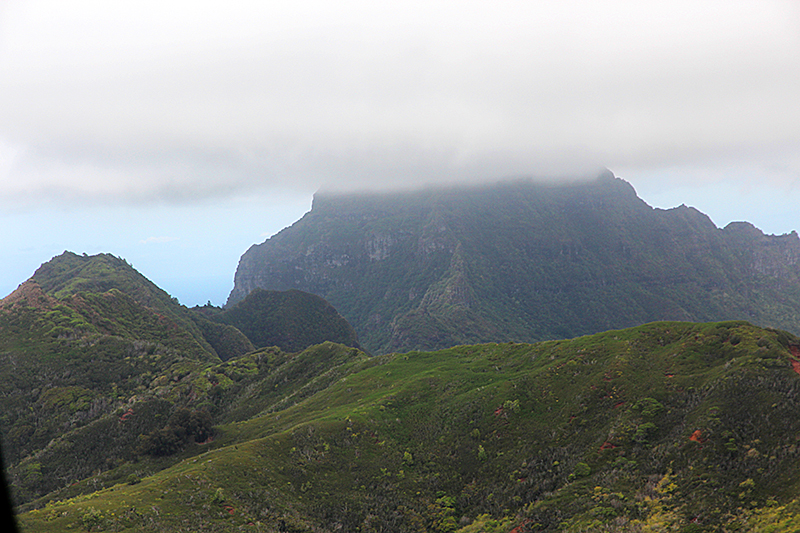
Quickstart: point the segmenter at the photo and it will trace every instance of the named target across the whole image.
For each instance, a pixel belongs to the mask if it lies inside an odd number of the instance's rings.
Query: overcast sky
[[[120,255],[187,305],[225,302],[240,254],[307,212],[314,190],[408,187],[423,184],[484,181],[523,175],[573,175],[605,166],[632,183],[645,201],[655,206],[695,205],[721,227],[733,220],[749,220],[770,234],[797,230],[800,199],[800,1],[557,1],[337,2],[68,1],[4,0],[0,5],[0,292],[8,294],[43,262],[64,250]]]

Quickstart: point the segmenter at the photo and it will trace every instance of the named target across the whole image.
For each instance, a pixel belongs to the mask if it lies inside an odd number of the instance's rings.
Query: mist
[[[788,179],[799,170],[793,156],[800,140],[800,15],[794,2],[675,2],[653,5],[630,2],[529,2],[378,5],[367,2],[324,3],[303,1],[287,8],[241,1],[219,10],[214,5],[144,2],[125,6],[26,1],[9,3],[2,13],[0,56],[0,180],[0,201],[17,204],[65,197],[84,202],[184,202],[282,186],[352,190],[367,186],[393,188],[435,183],[472,182],[527,174],[568,174],[601,167],[647,169],[717,160],[744,164],[765,159],[789,165]]]
[[[315,191],[399,190],[413,187],[484,183],[519,177],[577,177],[608,168],[634,185],[644,200],[660,208],[687,203],[709,214],[717,225],[746,218],[769,233],[795,230],[800,187],[800,5],[790,0],[643,3],[629,1],[501,2],[406,2],[396,5],[363,1],[270,3],[256,2],[114,2],[11,0],[0,5],[0,204],[6,226],[2,243],[5,287],[16,286],[19,276],[64,250],[110,252],[153,268],[144,274],[167,279],[178,258],[214,271],[214,281],[197,282],[182,300],[204,303],[203,286],[218,285],[244,250],[301,217]],[[232,243],[231,231],[247,236],[239,252],[230,249],[209,259],[207,249]],[[106,238],[86,228],[118,228],[119,239]],[[278,210],[283,197],[291,197],[291,210]],[[204,226],[196,223],[216,216],[225,218]],[[113,215],[123,208],[126,219]]]

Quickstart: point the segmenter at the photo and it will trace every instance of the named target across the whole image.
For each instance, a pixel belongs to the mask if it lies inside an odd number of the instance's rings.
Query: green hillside
[[[81,256],[68,251],[40,266],[30,280],[49,296],[57,300],[65,300],[82,294],[102,294],[113,289],[123,294],[138,306],[157,315],[165,322],[172,322],[175,327],[190,335],[197,344],[195,351],[214,355],[226,359],[253,349],[248,340],[238,331],[211,323],[201,315],[192,312],[137,271],[124,260],[109,254],[100,254],[92,256]],[[100,321],[106,313],[112,320],[116,316],[114,310],[109,314],[103,309],[97,309],[94,314]]]
[[[17,501],[23,502],[128,460],[138,435],[159,427],[160,417],[169,415],[172,403],[157,401],[155,396],[146,394],[155,380],[167,368],[196,369],[219,360],[215,353],[205,349],[194,333],[167,316],[142,305],[115,288],[101,293],[83,292],[56,298],[43,292],[37,281],[29,280],[3,301],[0,310],[0,422],[3,432],[3,456],[12,473]],[[103,421],[135,405],[142,409],[154,408],[150,415],[124,432],[109,432]],[[81,435],[80,442],[62,438],[66,435]]]
[[[792,335],[739,322],[709,323],[661,322],[574,339],[530,344],[487,344],[367,358],[355,349],[329,343],[292,355],[270,348],[222,362],[209,362],[176,379],[174,366],[148,390],[157,397],[185,397],[188,413],[206,408],[213,420],[212,440],[160,455],[139,448],[139,461],[123,464],[23,506],[21,522],[26,531],[465,531],[775,531],[796,528],[800,475],[797,471],[800,397],[800,341]],[[166,433],[192,427],[185,412],[162,429]],[[114,418],[109,427],[140,419],[136,402],[131,415]],[[205,388],[209,394],[180,395]]]
[[[234,305],[255,288],[274,290],[297,289],[317,294],[329,301],[354,327],[363,346],[372,353],[437,349],[459,344],[507,341],[528,342],[573,337],[660,320],[712,321],[741,320],[800,333],[800,240],[796,233],[768,237],[748,223],[738,222],[719,230],[708,217],[692,208],[654,209],[641,200],[629,184],[608,172],[593,180],[557,185],[521,180],[482,186],[445,188],[380,194],[316,194],[311,211],[290,227],[250,249],[241,257],[228,305]]]
[[[13,484],[15,501],[23,505],[53,491],[61,490],[94,474],[112,470],[135,461],[151,461],[151,468],[163,468],[174,454],[212,437],[211,426],[223,420],[228,408],[220,406],[222,389],[227,390],[232,378],[209,368],[255,350],[249,339],[234,326],[213,321],[200,311],[185,308],[122,260],[110,255],[82,256],[66,252],[38,268],[34,276],[0,302],[0,424],[4,457]],[[331,322],[321,322],[314,313],[303,315],[303,327],[322,332]],[[227,398],[231,412],[250,412],[255,404],[236,406],[233,398]],[[285,394],[296,382],[275,385],[271,392]],[[281,324],[275,324],[274,335],[282,335]],[[289,356],[281,354],[270,359],[281,360]],[[325,302],[327,311],[336,312]]]
[[[246,335],[253,344],[259,347],[276,346],[287,352],[300,351],[310,346],[327,341],[358,347],[357,336],[352,326],[327,302],[319,296],[297,290],[281,291],[270,291],[255,289],[245,299],[226,309],[220,309],[209,305],[195,308],[214,322],[233,326]]]

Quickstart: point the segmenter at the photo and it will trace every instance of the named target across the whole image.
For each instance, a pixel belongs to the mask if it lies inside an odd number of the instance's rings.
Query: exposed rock
[[[320,295],[333,304],[355,328],[363,345],[374,353],[415,349],[436,349],[454,344],[490,341],[530,341],[570,337],[658,320],[718,320],[743,319],[800,333],[800,240],[796,233],[769,237],[748,223],[734,223],[721,230],[703,213],[685,205],[669,210],[654,209],[638,198],[631,185],[606,171],[595,180],[556,185],[522,180],[481,187],[438,189],[390,194],[316,195],[312,210],[294,225],[249,250],[241,258],[229,304],[239,301],[255,288],[277,290],[298,289]]]

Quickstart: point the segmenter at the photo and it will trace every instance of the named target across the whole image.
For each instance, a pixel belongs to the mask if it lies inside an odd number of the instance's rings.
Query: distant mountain
[[[562,341],[461,346],[437,352],[369,357],[355,349],[328,343],[291,355],[272,348],[193,368],[180,365],[161,370],[134,392],[140,400],[122,405],[117,414],[85,425],[13,468],[15,482],[24,487],[42,477],[69,478],[71,483],[23,506],[21,522],[27,532],[114,531],[456,532],[461,533],[705,531],[796,531],[800,529],[800,446],[797,441],[800,430],[800,338],[740,322],[701,324],[665,322]],[[103,444],[125,432],[141,432],[129,456],[120,456]],[[58,401],[80,403],[82,398],[44,391],[38,401],[54,408]],[[77,468],[99,457],[109,462],[104,469]],[[167,409],[172,401],[180,401],[180,409]]]
[[[769,237],[748,223],[737,222],[720,229],[695,208],[654,209],[641,200],[629,184],[607,172],[592,181],[557,185],[520,180],[479,187],[445,188],[399,193],[315,196],[312,209],[301,220],[261,244],[252,246],[241,258],[227,305],[235,304],[256,288],[275,290],[297,289],[317,294],[329,301],[354,327],[363,346],[373,353],[431,349],[488,341],[532,341],[572,337],[659,320],[711,321],[741,319],[800,333],[800,239],[796,233]]]
[[[233,326],[246,335],[256,347],[276,346],[287,352],[297,352],[314,345],[329,341],[353,347],[359,347],[356,334],[352,326],[327,302],[319,296],[297,290],[281,291],[268,291],[256,288],[243,300],[225,310],[211,306],[195,307],[213,321]]]

